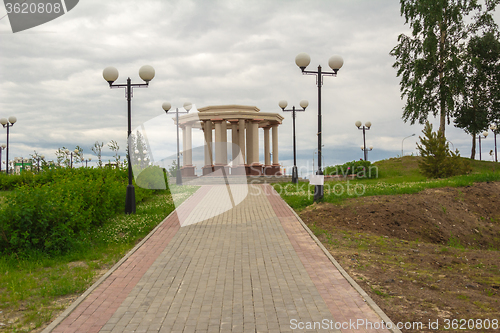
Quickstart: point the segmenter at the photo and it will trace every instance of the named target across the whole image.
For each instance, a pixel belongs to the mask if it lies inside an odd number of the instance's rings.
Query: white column
[[[252,139],[252,145],[253,149],[252,158],[254,163],[259,163],[259,140],[258,125],[259,121],[257,120],[253,120],[252,123],[252,128],[253,132]]]
[[[192,164],[192,124],[186,124],[186,134],[185,141],[186,143],[185,148],[183,153],[183,157],[184,165],[191,166]]]
[[[241,164],[236,158],[239,152],[239,140],[238,129],[238,125],[237,121],[233,120],[232,122],[231,120],[231,125],[232,137],[231,135],[232,141],[232,146],[231,144],[232,150],[232,154],[233,166],[235,166],[239,164]]]
[[[272,145],[273,161],[273,165],[279,165],[278,154],[278,124],[274,124],[273,126],[272,124]]]
[[[182,128],[182,166],[187,166],[185,157],[186,159],[185,153],[187,149],[186,134],[186,130],[185,125],[182,125],[181,130]]]
[[[204,125],[205,145],[205,151],[204,155],[205,159],[205,166],[210,166],[213,164],[212,149],[212,123],[209,119],[204,121]]]
[[[246,149],[245,146],[245,119],[239,119],[238,121],[239,123],[238,128],[239,126],[238,132],[238,136],[239,136],[238,140],[239,146],[241,153],[241,157],[240,164],[245,164]]]
[[[221,158],[222,164],[227,165],[228,154],[227,153],[227,121],[225,120],[223,120],[221,124]]]
[[[222,152],[221,145],[222,139],[221,124],[221,120],[216,120],[218,121],[214,121],[215,125],[215,164],[218,165],[222,164]]]
[[[253,127],[252,122],[250,119],[248,122],[248,127],[246,131],[246,157],[247,163],[245,164],[249,165],[253,163]]]
[[[270,157],[270,142],[269,137],[270,139],[270,127],[264,127],[264,149],[265,161],[265,165],[268,166],[271,164]]]

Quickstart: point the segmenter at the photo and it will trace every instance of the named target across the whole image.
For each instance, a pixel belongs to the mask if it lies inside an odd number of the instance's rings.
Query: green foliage
[[[430,178],[444,178],[456,175],[464,174],[471,171],[470,165],[461,158],[457,150],[455,153],[449,150],[449,146],[442,131],[434,132],[432,130],[432,126],[428,121],[423,129],[424,137],[419,137],[421,144],[416,144],[422,158],[419,162],[419,168],[423,175]]]
[[[446,119],[451,116],[455,108],[455,103],[464,84],[464,74],[462,56],[465,51],[467,41],[470,36],[482,29],[496,29],[496,25],[492,17],[492,12],[499,1],[487,1],[485,10],[476,0],[452,0],[446,1],[424,0],[400,0],[401,6],[401,14],[412,29],[411,37],[402,33],[398,38],[398,45],[391,50],[390,54],[397,58],[393,66],[397,71],[397,76],[401,77],[400,88],[402,98],[406,97],[406,104],[404,108],[403,117],[405,121],[424,123],[430,113],[434,115],[440,115],[440,130],[444,136]]]
[[[178,168],[177,167],[177,161],[175,160],[173,160],[169,168],[168,167],[168,172],[170,176],[170,177],[174,178],[176,177],[176,173]]]
[[[358,160],[354,160],[341,165],[329,166],[325,168],[324,175],[340,175],[346,177],[350,175],[355,175],[356,178],[360,179],[364,179],[377,178],[378,174],[377,167],[373,166],[370,161]]]
[[[108,144],[109,149],[114,152],[114,158],[115,158],[114,162],[119,166],[121,157],[119,154],[119,147],[118,143],[114,140],[111,140]]]
[[[140,187],[147,189],[166,189],[166,184],[168,183],[165,169],[161,168],[157,166],[150,166],[140,172],[138,176],[136,176],[136,184]]]
[[[147,143],[144,137],[140,131],[136,131],[136,134],[131,134],[129,140],[129,144],[128,151],[131,152],[131,163],[133,167],[135,173],[135,170],[142,170],[148,167],[151,160],[147,147]]]
[[[72,169],[60,168],[35,175],[31,174],[31,178],[18,180],[15,190],[8,195],[0,211],[0,252],[16,252],[27,253],[40,251],[51,254],[63,253],[70,250],[86,246],[84,235],[111,217],[122,211],[124,206],[127,177],[126,170],[106,168],[91,169],[87,168]],[[153,193],[136,187],[136,200],[140,201]]]
[[[103,142],[99,143],[97,140],[94,145],[91,149],[94,154],[95,154],[98,160],[98,167],[102,167],[102,149],[104,145],[104,143]]]
[[[489,32],[481,36],[474,36],[469,42],[464,60],[464,66],[465,84],[462,94],[461,102],[455,116],[455,121],[456,127],[464,129],[464,131],[472,136],[472,142],[471,159],[475,159],[476,147],[476,136],[483,131],[488,129],[489,124],[493,122],[497,122],[500,117],[500,43],[494,33]]]
[[[63,146],[62,148],[58,148],[55,153],[56,157],[56,165],[59,166],[63,165],[67,167],[67,165],[68,167],[70,162],[65,151],[66,147]]]
[[[26,184],[32,184],[36,176],[30,171],[25,171],[19,175],[11,174],[7,175],[4,173],[0,173],[0,191],[12,190],[19,186]]]

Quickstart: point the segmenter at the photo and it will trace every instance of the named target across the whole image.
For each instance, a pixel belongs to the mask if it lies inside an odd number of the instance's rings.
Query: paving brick
[[[290,209],[269,185],[232,185],[230,189],[233,197],[243,196],[248,191],[246,198],[236,206],[228,205],[228,188],[222,185],[202,187],[167,220],[156,231],[141,247],[82,302],[53,332],[81,331],[122,332],[129,331],[146,332],[292,332],[291,321],[311,322],[324,320],[342,322],[354,318],[380,319],[345,279],[309,235]]]

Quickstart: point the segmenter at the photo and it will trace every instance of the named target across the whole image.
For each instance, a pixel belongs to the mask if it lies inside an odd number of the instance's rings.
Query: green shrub
[[[423,130],[424,137],[420,137],[421,144],[417,144],[417,148],[419,151],[422,158],[418,163],[421,173],[428,178],[444,178],[467,173],[471,171],[470,163],[463,159],[461,159],[457,149],[456,153],[449,151],[449,146],[444,135],[441,131],[435,132],[432,131],[432,125],[428,121]]]
[[[127,179],[127,171],[121,169],[99,168],[95,169],[85,168],[77,169],[57,169],[35,175],[29,184],[20,182],[12,193],[8,195],[0,213],[0,252],[25,252],[40,251],[51,254],[63,253],[83,245],[82,241],[90,230],[99,226],[106,220],[118,213],[123,212],[124,207]],[[136,188],[136,200],[140,201],[151,195],[154,191]]]
[[[354,175],[358,178],[362,179],[367,178],[377,178],[378,174],[377,167],[372,165],[370,161],[358,160],[354,160],[341,165],[329,166],[325,168],[324,175],[340,175],[346,177],[349,175]]]
[[[146,189],[166,189],[167,177],[165,169],[161,168],[157,166],[149,166],[141,171],[136,178],[136,184],[140,187]]]

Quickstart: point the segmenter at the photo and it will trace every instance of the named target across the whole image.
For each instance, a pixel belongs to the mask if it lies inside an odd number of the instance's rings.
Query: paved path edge
[[[50,333],[54,329],[65,319],[70,315],[72,311],[86,299],[89,294],[90,294],[115,271],[131,256],[156,232],[159,227],[165,223],[172,214],[176,213],[177,209],[180,207],[202,187],[200,185],[200,188],[194,192],[187,198],[166,217],[146,236],[132,249],[109,270],[100,278],[92,285],[81,295],[53,321],[40,333]]]
[[[290,207],[286,201],[281,198],[292,212],[304,228],[322,250],[329,259],[339,271],[343,276],[351,285],[363,298],[366,302],[383,321],[387,323],[389,322],[393,324],[391,329],[387,328],[390,332],[397,333],[402,333],[394,324],[390,319],[383,311],[371,298],[349,275],[342,267],[333,257],[330,253],[302,220],[296,212]]]

